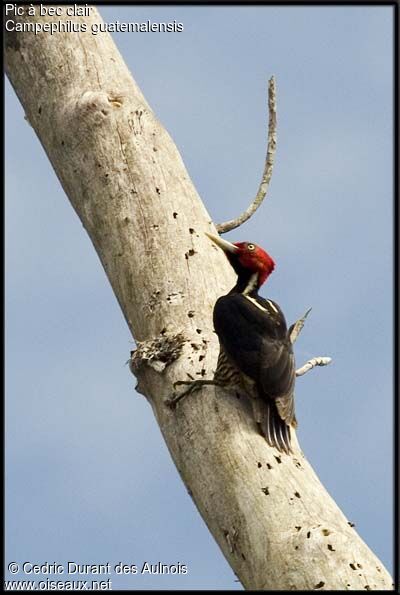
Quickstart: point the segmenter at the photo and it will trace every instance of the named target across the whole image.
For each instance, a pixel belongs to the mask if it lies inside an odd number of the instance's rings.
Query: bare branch
[[[332,359],[332,358],[328,357],[320,356],[319,357],[315,357],[309,360],[300,368],[296,370],[296,376],[301,376],[305,374],[312,369],[317,366],[325,366],[331,363]]]
[[[269,79],[268,92],[269,122],[268,129],[268,144],[265,165],[260,185],[256,196],[254,200],[250,205],[247,210],[243,212],[240,216],[227,222],[215,225],[220,235],[240,226],[250,218],[262,203],[266,195],[272,174],[276,148],[276,126],[277,122],[276,109],[276,94],[275,79],[273,76]]]

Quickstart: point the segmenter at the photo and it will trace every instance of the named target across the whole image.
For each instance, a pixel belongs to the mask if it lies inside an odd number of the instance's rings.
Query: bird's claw
[[[174,390],[177,386],[190,385],[186,389],[178,394],[174,393],[171,397],[167,398],[165,402],[168,407],[174,408],[181,399],[194,392],[200,390],[204,383],[204,381],[198,380],[190,380],[186,381],[182,380],[179,380],[173,383]]]
[[[165,399],[165,405],[173,409],[175,408],[177,401],[177,395],[174,393],[172,396]]]
[[[179,385],[190,385],[197,381],[193,380],[189,380],[187,381],[181,380],[177,380],[179,381],[174,382],[173,386],[174,388]]]

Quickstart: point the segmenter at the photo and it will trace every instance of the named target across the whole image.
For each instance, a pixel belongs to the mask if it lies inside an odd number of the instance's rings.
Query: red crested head
[[[224,251],[231,265],[234,269],[238,276],[238,282],[245,281],[251,278],[253,274],[258,274],[254,285],[257,289],[264,283],[275,267],[275,263],[271,256],[264,250],[255,244],[248,242],[238,242],[233,244],[217,236],[207,233],[206,235],[217,245]]]
[[[239,249],[238,250],[237,254],[231,253],[238,261],[242,267],[254,273],[258,273],[258,288],[262,285],[273,271],[275,267],[275,263],[271,256],[267,252],[257,245],[249,242],[239,242],[232,244]],[[235,267],[233,264],[229,255],[228,257],[234,269]]]

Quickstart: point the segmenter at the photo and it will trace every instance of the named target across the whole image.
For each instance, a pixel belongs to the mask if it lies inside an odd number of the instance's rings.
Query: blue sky
[[[224,237],[233,241],[250,240],[267,248],[278,264],[263,293],[278,301],[291,323],[309,307],[314,307],[295,349],[299,364],[315,355],[330,355],[335,362],[298,380],[296,395],[300,445],[327,489],[380,560],[392,571],[392,418],[392,9],[388,7],[150,7],[106,6],[98,8],[106,22],[179,21],[185,25],[183,33],[120,33],[113,37],[151,107],[174,139],[196,187],[215,223],[229,219],[245,209],[257,190],[266,148],[266,87],[272,73],[277,79],[278,115],[278,149],[268,200],[248,223]],[[146,562],[187,565],[189,574],[177,576],[111,576],[114,589],[241,589],[181,483],[146,400],[134,391],[135,381],[124,364],[134,343],[93,247],[62,190],[36,136],[23,117],[23,111],[7,81],[5,122],[6,209],[6,561],[142,564]]]

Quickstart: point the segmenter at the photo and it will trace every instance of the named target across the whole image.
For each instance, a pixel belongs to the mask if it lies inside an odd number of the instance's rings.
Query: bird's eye
[[[254,251],[255,249],[255,245],[250,243],[250,244],[247,245],[247,249],[250,251]]]

